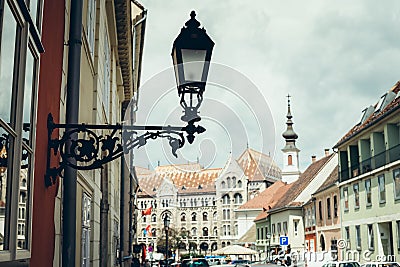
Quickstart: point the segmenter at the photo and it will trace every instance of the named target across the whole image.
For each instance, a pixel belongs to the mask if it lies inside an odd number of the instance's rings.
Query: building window
[[[191,229],[192,235],[193,236],[197,236],[197,229],[198,228],[194,227]]]
[[[208,214],[209,213],[205,212],[203,214],[203,221],[208,221]]]
[[[142,219],[143,222],[146,222],[146,216],[143,216]]]
[[[197,214],[196,213],[192,213],[191,216],[192,221],[196,221],[197,219]]]
[[[359,187],[358,183],[356,183],[353,185],[354,201],[355,209],[358,209],[359,207]]]
[[[358,250],[361,250],[361,239],[360,226],[358,225],[355,226],[356,234],[356,246]]]
[[[222,181],[221,184],[221,188],[224,189],[226,188],[226,184],[225,181]]]
[[[183,213],[181,215],[181,221],[185,222],[186,220],[186,215],[187,214]]]
[[[260,240],[261,239],[260,234],[260,228],[257,228],[257,240]]]
[[[230,199],[229,195],[224,195],[223,198],[223,204],[226,204],[224,205],[230,204]]]
[[[208,229],[209,228],[205,227],[203,229],[203,236],[206,236],[204,237],[208,236]]]
[[[90,234],[91,228],[90,224],[91,218],[91,198],[85,193],[84,192],[82,199],[82,241],[81,256],[81,260],[82,266],[90,266]]]
[[[350,244],[350,231],[349,227],[345,227],[345,236],[347,244],[347,248]]]
[[[1,237],[0,250],[28,249],[30,230],[26,226],[30,225],[31,218],[30,209],[25,209],[27,204],[29,208],[30,195],[31,190],[30,186],[33,175],[33,162],[35,149],[32,142],[36,132],[36,110],[38,75],[38,67],[39,57],[38,52],[41,38],[40,33],[33,26],[36,22],[38,2],[31,1],[32,5],[28,13],[23,15],[15,10],[23,10],[19,7],[25,3],[29,6],[29,1],[0,1],[0,82],[1,86],[0,131],[1,140],[0,159],[1,163],[0,170],[0,216],[1,220],[0,229]],[[11,242],[9,232],[17,232],[18,222],[21,223],[21,235]],[[39,37],[38,44],[33,39],[29,31],[35,32]],[[24,202],[20,202],[21,193],[25,193]],[[24,128],[24,123],[29,126]]]
[[[327,215],[328,219],[331,219],[331,205],[330,198],[327,198]]]
[[[231,179],[229,176],[227,179],[227,188],[231,188]]]
[[[318,204],[319,215],[319,219],[321,222],[323,218],[322,213],[322,201],[319,201]]]
[[[337,197],[335,194],[334,199],[334,217],[337,218],[338,216],[338,206]]]
[[[214,227],[213,231],[213,235],[216,236],[218,236],[218,232],[217,227]]]
[[[368,206],[372,205],[371,187],[371,179],[367,179],[365,182],[365,186],[366,198],[366,205]]]
[[[287,233],[287,222],[283,222],[283,231],[286,236]]]
[[[214,212],[213,215],[213,220],[216,221],[217,221],[217,212]]]
[[[277,223],[277,232],[279,236],[281,233],[281,223]]]
[[[372,224],[368,224],[367,226],[368,230],[368,246],[369,250],[374,250],[374,241],[373,226]]]
[[[382,175],[379,175],[378,178],[379,195],[379,202],[381,203],[385,203],[386,201],[385,183],[385,177],[382,173]]]
[[[294,234],[297,235],[298,233],[298,228],[299,220],[295,220],[293,221],[294,225]]]
[[[400,169],[397,169],[393,171],[394,187],[394,196],[396,200],[400,199]]]
[[[399,252],[400,250],[400,221],[396,221],[397,229],[397,246]]]
[[[87,10],[87,22],[86,35],[90,53],[93,59],[94,56],[94,52],[95,30],[95,17],[96,5],[96,1],[94,0],[88,0],[87,3],[88,3]]]
[[[288,155],[288,165],[293,165],[292,159],[292,155]]]
[[[235,189],[236,185],[236,177],[232,177],[232,187],[234,187]]]
[[[272,234],[275,235],[275,224],[272,224],[271,228],[272,226]]]
[[[227,226],[225,225],[223,225],[223,236],[226,236],[227,234]]]
[[[237,183],[237,187],[240,188],[242,188],[242,181],[239,180]]]
[[[106,31],[104,35],[104,75],[103,80],[104,78],[103,89],[103,103],[105,115],[108,120],[110,109],[109,111],[110,101],[110,52],[107,31]]]
[[[156,230],[157,229],[153,228],[152,227],[151,232],[152,237],[156,237]]]
[[[344,187],[343,190],[344,207],[344,211],[348,211],[349,209],[348,193],[348,187]]]
[[[241,204],[243,201],[242,195],[238,193],[237,192],[234,196],[235,202],[235,204]]]

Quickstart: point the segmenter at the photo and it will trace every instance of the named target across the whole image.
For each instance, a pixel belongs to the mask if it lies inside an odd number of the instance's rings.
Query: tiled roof
[[[248,201],[239,207],[240,210],[263,208],[264,207],[273,206],[273,202],[274,204],[278,198],[279,199],[281,196],[278,192],[281,187],[285,187],[285,183],[281,181],[277,181],[269,187],[262,191],[259,195]]]
[[[136,170],[139,182],[140,191],[138,195],[141,196],[151,196],[155,195],[164,178],[168,177],[178,189],[178,193],[182,194],[191,193],[191,194],[196,193],[215,192],[215,188],[214,183],[216,179],[221,171],[221,169],[203,169],[198,163],[191,164],[173,165],[159,166],[153,171],[141,167],[137,167]]]
[[[356,125],[347,133],[341,138],[335,146],[336,147],[340,146],[342,144],[353,137],[354,136],[373,125],[400,108],[400,97],[396,97],[392,102],[387,105],[384,109],[379,112],[374,112],[361,124]],[[389,90],[397,94],[400,90],[400,81],[399,81]],[[374,105],[376,106],[379,102]]]
[[[244,171],[246,176],[249,178],[249,181],[263,181],[269,178],[275,181],[276,180],[281,179],[281,170],[276,164],[270,156],[264,154],[249,148],[242,153],[242,154],[237,161],[238,163]]]
[[[202,194],[215,192],[215,181],[219,176],[223,170],[222,168],[204,169],[199,163],[190,163],[184,164],[159,166],[152,170],[140,167],[135,168],[139,183],[139,191],[138,196],[155,196],[157,190],[161,184],[163,179],[167,177],[177,188],[179,194],[193,194],[197,193]],[[247,149],[237,161],[250,181],[264,181],[267,179],[274,182],[281,178],[281,172],[279,168],[272,159],[272,158],[268,156],[251,149]]]
[[[293,182],[291,187],[287,191],[272,208],[275,209],[281,208],[289,206],[297,207],[302,203],[293,202],[299,195],[309,184],[317,175],[323,167],[335,154],[330,155],[325,157],[312,163],[299,177],[295,182]]]
[[[315,194],[324,190],[328,188],[334,184],[338,181],[338,167],[335,167],[331,173],[323,183],[318,189],[319,190],[316,190],[314,194]]]

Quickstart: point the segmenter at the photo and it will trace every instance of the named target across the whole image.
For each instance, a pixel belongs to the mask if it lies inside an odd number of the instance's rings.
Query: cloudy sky
[[[210,77],[217,85],[207,87],[204,102],[200,110],[204,120],[200,122],[208,131],[191,146],[187,144],[181,151],[179,160],[172,160],[168,148],[156,142],[139,150],[136,157],[136,163],[144,167],[157,165],[157,160],[164,164],[199,160],[202,165],[221,168],[231,152],[236,159],[247,145],[274,156],[279,166],[282,162],[281,148],[285,145],[281,134],[286,129],[287,94],[292,95],[291,103],[295,131],[299,136],[297,145],[300,150],[300,166],[303,171],[310,163],[312,154],[322,158],[324,148],[331,148],[359,119],[362,109],[374,103],[400,79],[400,1],[283,1],[178,1],[140,0],[148,12],[143,63],[142,84],[139,101],[138,123],[166,124],[183,124],[179,121],[180,113],[177,95],[170,83],[174,81],[170,54],[173,41],[193,10],[197,13],[197,18],[215,43],[212,60],[217,66],[211,66]],[[220,81],[222,75],[231,79]]]

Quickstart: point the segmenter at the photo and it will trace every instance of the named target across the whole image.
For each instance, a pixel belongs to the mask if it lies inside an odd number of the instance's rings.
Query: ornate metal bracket
[[[50,186],[56,183],[57,176],[63,176],[63,170],[68,166],[80,170],[89,170],[102,168],[102,165],[112,161],[127,153],[132,149],[141,147],[147,144],[147,141],[151,139],[163,138],[168,140],[173,155],[177,157],[177,150],[183,147],[185,143],[184,132],[189,143],[193,143],[196,134],[204,133],[205,129],[201,126],[195,126],[194,123],[199,120],[191,120],[185,127],[162,126],[123,126],[122,124],[110,125],[65,124],[58,124],[54,123],[52,115],[48,114],[48,141],[47,168],[45,178],[45,182],[46,186]],[[58,167],[50,167],[51,150],[55,155],[59,155],[61,159]],[[53,132],[56,128],[65,130],[61,138],[52,138]],[[104,135],[99,134],[99,130],[110,130],[111,134]],[[146,132],[138,136],[138,131],[144,131]]]

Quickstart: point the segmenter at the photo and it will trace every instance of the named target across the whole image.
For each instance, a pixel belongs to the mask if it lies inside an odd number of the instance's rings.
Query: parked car
[[[242,264],[240,265],[249,264],[252,262],[249,260],[240,259],[236,260],[232,260],[231,264],[235,265]]]
[[[358,262],[354,261],[332,261],[324,263],[322,267],[360,267],[360,264]]]
[[[396,262],[369,262],[362,264],[361,267],[400,267],[400,264]]]
[[[210,266],[206,259],[204,258],[195,258],[191,259],[186,259],[182,261],[180,267],[208,267]]]

